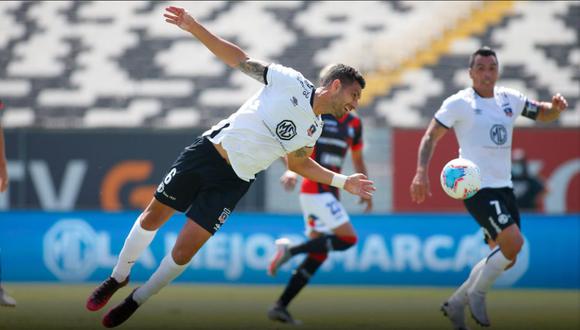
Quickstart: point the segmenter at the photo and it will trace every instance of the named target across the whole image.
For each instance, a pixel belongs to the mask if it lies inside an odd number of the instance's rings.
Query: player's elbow
[[[303,175],[304,172],[307,165],[307,163],[305,161],[288,158],[288,160],[287,165],[289,170],[299,174],[302,175]]]

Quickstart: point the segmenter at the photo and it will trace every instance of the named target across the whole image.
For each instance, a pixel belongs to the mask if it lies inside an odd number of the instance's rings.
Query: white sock
[[[452,295],[448,300],[451,304],[459,304],[466,305],[468,300],[467,295],[467,291],[473,284],[475,280],[479,275],[485,264],[487,257],[479,261],[472,269],[468,278]]]
[[[498,247],[493,251],[490,254],[487,258],[486,262],[481,271],[480,274],[474,282],[472,286],[467,290],[470,292],[476,292],[480,294],[485,294],[491,287],[497,278],[504,272],[506,267],[513,261],[507,259]]]
[[[147,248],[154,238],[158,230],[149,231],[142,228],[140,224],[140,216],[135,222],[125,241],[124,245],[119,255],[117,263],[112,272],[112,276],[117,282],[121,282],[125,280],[129,274],[132,267],[143,251]]]
[[[165,256],[160,265],[153,275],[149,278],[147,282],[136,290],[133,294],[133,299],[140,305],[153,295],[158,293],[163,288],[176,278],[184,271],[188,264],[182,265],[176,264],[170,252],[169,254]]]

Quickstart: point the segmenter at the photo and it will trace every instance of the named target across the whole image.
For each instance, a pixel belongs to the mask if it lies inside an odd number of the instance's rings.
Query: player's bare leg
[[[121,288],[127,285],[129,281],[129,274],[132,267],[143,251],[147,248],[154,238],[157,231],[174,213],[173,209],[159,202],[154,197],[145,210],[140,215],[134,224],[126,239],[123,247],[119,255],[117,263],[112,272],[112,275],[100,284],[92,293],[87,300],[86,304],[86,308],[91,311],[95,311],[100,309],[106,305],[114,293]]]
[[[303,262],[294,272],[285,289],[276,303],[272,306],[267,315],[270,320],[277,321],[294,325],[298,325],[303,322],[294,319],[288,311],[287,306],[308,283],[310,279],[325,261],[327,257],[328,250],[320,251],[310,252]],[[337,237],[357,237],[352,225],[350,222],[346,222],[333,230],[333,234]],[[323,240],[326,235],[312,230],[309,235],[310,241],[322,238]],[[313,249],[318,247],[314,244]]]
[[[329,251],[342,251],[351,247],[355,244],[357,239],[355,231],[350,221],[342,224],[333,230],[333,235],[319,235],[302,244],[290,247],[291,242],[285,238],[277,239],[276,244],[277,252],[271,260],[268,269],[268,274],[271,276],[275,276],[279,268],[296,254],[307,253],[326,253]]]
[[[496,241],[500,247],[493,250],[487,258],[479,276],[478,276],[473,284],[468,290],[467,294],[468,298],[468,303],[472,316],[477,323],[485,327],[490,326],[490,321],[487,313],[485,296],[497,278],[509,267],[513,264],[523,244],[523,238],[517,225],[513,224],[498,234]]]
[[[118,326],[127,320],[145,301],[158,292],[181,274],[186,268],[193,257],[211,236],[209,232],[193,221],[188,219],[180,232],[175,244],[170,255],[165,256],[159,267],[146,283],[136,289],[122,302],[110,310],[104,317],[102,322],[104,326],[109,328]]]

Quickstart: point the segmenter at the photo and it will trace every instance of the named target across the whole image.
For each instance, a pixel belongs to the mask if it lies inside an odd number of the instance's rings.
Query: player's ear
[[[336,92],[340,90],[342,85],[340,80],[338,79],[334,79],[330,86],[330,90],[333,92]]]

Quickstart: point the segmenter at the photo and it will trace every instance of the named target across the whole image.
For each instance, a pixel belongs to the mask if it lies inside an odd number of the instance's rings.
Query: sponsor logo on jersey
[[[293,95],[290,99],[290,100],[294,107],[296,107],[298,105],[298,101],[296,97],[294,96]]]
[[[278,124],[276,128],[276,135],[282,140],[290,140],[296,136],[297,135],[297,131],[296,126],[291,120],[284,120]]]
[[[506,143],[508,138],[508,134],[506,129],[503,125],[497,124],[495,126],[494,124],[490,130],[490,137],[493,142],[497,145],[502,145]]]
[[[483,111],[482,109],[476,108],[474,109],[475,115],[481,115]]]

